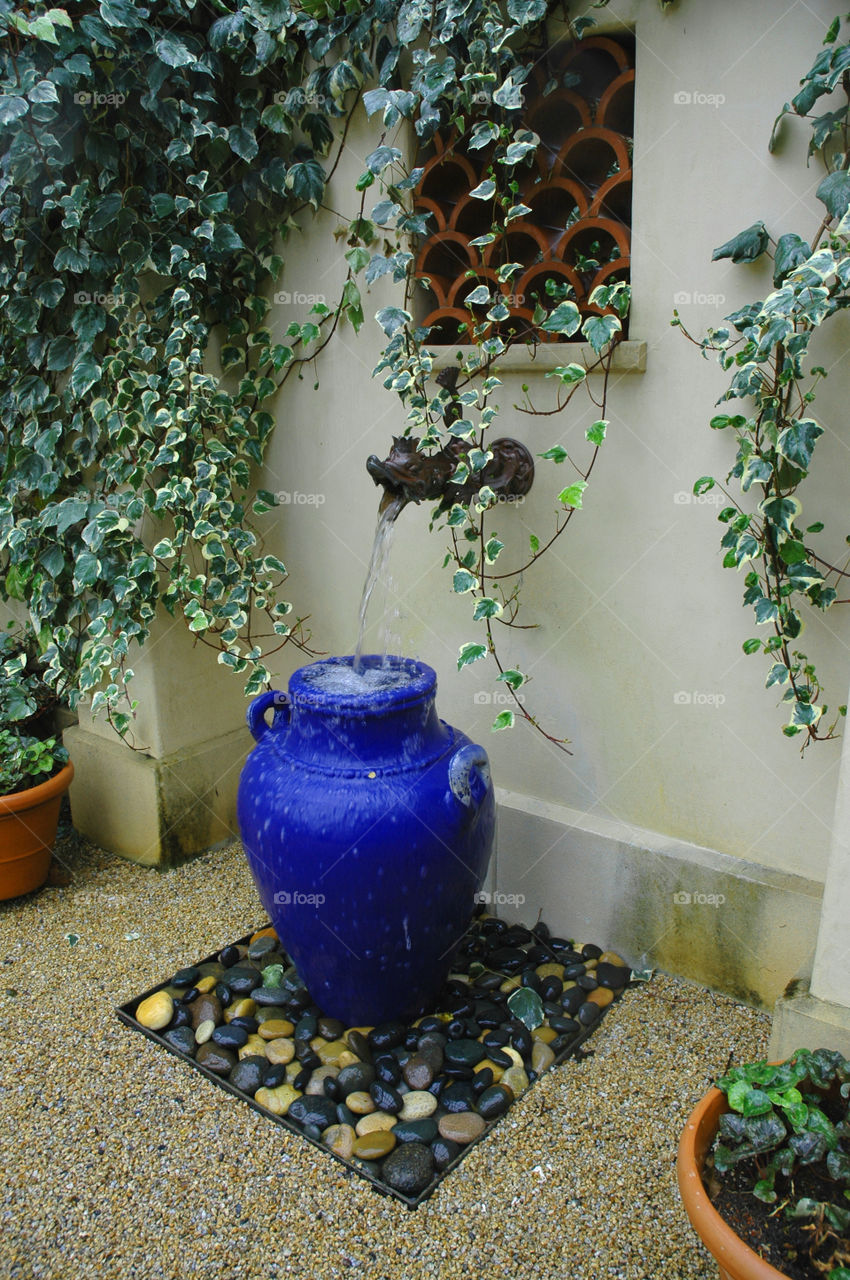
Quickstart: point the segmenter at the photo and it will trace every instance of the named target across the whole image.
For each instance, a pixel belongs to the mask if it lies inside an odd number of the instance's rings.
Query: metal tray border
[[[439,1172],[418,1196],[409,1196],[390,1187],[365,1170],[313,1138],[284,1116],[278,1116],[264,1108],[251,1097],[188,1055],[175,1048],[158,1033],[141,1025],[130,1010],[145,999],[170,984],[166,979],[114,1008],[114,1013],[122,1022],[174,1056],[177,1060],[190,1066],[211,1082],[254,1110],[266,1120],[270,1121],[314,1147],[325,1157],[330,1156],[350,1172],[370,1183],[377,1192],[400,1202],[410,1210],[415,1210],[431,1197],[443,1181],[479,1143],[486,1139],[508,1112],[493,1119],[479,1136],[464,1146],[455,1159]],[[602,1010],[599,1018],[584,1030],[556,1057],[548,1071],[553,1070],[572,1058],[601,1023],[603,1019],[620,998],[619,991],[610,1005]],[[252,930],[228,945],[247,945],[250,938],[271,925],[267,924]],[[191,963],[196,967],[206,963],[215,963],[222,947],[215,952]],[[527,1097],[542,1077],[538,1077],[520,1097]]]

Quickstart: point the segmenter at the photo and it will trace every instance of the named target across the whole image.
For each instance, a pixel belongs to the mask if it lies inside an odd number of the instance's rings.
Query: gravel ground
[[[714,1280],[717,1270],[694,1236],[677,1198],[674,1167],[678,1135],[691,1108],[732,1054],[740,1061],[764,1055],[770,1028],[767,1016],[678,980],[663,976],[627,992],[587,1043],[592,1053],[580,1063],[569,1062],[540,1080],[421,1208],[413,1213],[215,1086],[115,1018],[113,1008],[261,923],[263,915],[239,846],[234,844],[167,874],[140,869],[64,833],[55,851],[71,882],[0,906],[0,1165],[0,1278],[269,1280],[367,1276],[372,1280],[476,1277],[503,1280]]]

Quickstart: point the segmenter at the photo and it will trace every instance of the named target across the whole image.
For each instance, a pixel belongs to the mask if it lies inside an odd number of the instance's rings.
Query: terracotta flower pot
[[[53,844],[55,840],[61,799],[69,787],[74,773],[73,766],[69,763],[58,773],[46,781],[31,788],[0,798],[0,899],[4,900],[27,893],[41,886],[47,878]]]
[[[713,1087],[692,1111],[681,1137],[678,1150],[677,1175],[680,1194],[690,1221],[703,1243],[717,1261],[719,1280],[787,1280],[784,1274],[760,1257],[740,1238],[715,1209],[703,1185],[702,1172],[706,1156],[717,1131],[721,1115],[730,1109],[725,1094]]]

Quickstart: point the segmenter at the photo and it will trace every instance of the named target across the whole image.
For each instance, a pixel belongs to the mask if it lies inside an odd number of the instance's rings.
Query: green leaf
[[[831,174],[822,180],[816,191],[816,196],[826,207],[831,217],[841,219],[850,205],[850,174],[845,169]]]
[[[812,453],[817,440],[823,433],[823,428],[812,419],[793,419],[792,424],[780,434],[776,446],[778,452],[801,470],[807,471],[810,465]]]
[[[804,239],[795,233],[788,233],[781,236],[778,242],[774,256],[774,268],[773,281],[776,288],[780,285],[786,275],[804,262],[811,256],[811,249]]]
[[[465,643],[460,647],[458,661],[458,670],[461,670],[464,666],[472,663],[485,657],[487,652],[486,646],[479,643]]]
[[[598,355],[622,329],[620,319],[616,316],[604,315],[602,316],[589,316],[582,326],[582,332]]]
[[[0,126],[8,125],[26,114],[29,108],[25,98],[15,95],[2,95],[0,99]]]
[[[58,102],[59,100],[55,85],[51,80],[44,79],[37,82],[29,91],[27,95],[30,102],[35,103]]]
[[[395,333],[411,322],[411,317],[409,313],[397,307],[391,306],[380,309],[376,314],[375,318],[388,337],[392,338]]]
[[[766,597],[763,597],[755,603],[754,608],[757,624],[761,625],[776,620],[779,614],[778,606],[773,601]]]
[[[558,305],[551,314],[547,316],[540,326],[543,330],[549,332],[562,333],[569,337],[573,335],[579,328],[581,324],[581,314],[576,304],[568,299]]]
[[[575,363],[570,363],[569,365],[563,366],[559,366],[547,373],[546,376],[558,377],[563,384],[570,385],[579,382],[585,379],[586,375],[586,369],[582,365]]]
[[[712,261],[730,257],[734,263],[754,261],[768,248],[769,236],[763,222],[753,224],[713,251],[712,256]]]
[[[587,483],[583,481],[578,481],[561,491],[559,495],[558,500],[565,505],[574,508],[582,508],[582,495],[587,487]]]
[[[487,542],[485,546],[485,559],[488,564],[494,563],[505,544],[494,535]]]
[[[515,718],[515,714],[512,710],[506,709],[499,713],[496,717],[491,727],[491,731],[495,732],[513,727]]]
[[[750,655],[761,650],[762,648],[762,643],[760,639],[752,638],[743,642],[742,648],[745,654]]]
[[[487,597],[483,597],[476,601],[473,617],[473,621],[478,621],[484,618],[498,617],[503,611],[502,605],[494,599]]]
[[[52,340],[48,346],[47,367],[49,371],[61,371],[67,368],[72,364],[77,347],[76,341],[67,337],[59,337]]]
[[[196,62],[196,55],[175,35],[168,34],[160,37],[155,43],[155,50],[158,57],[165,64],[173,68],[189,65]]]
[[[605,440],[608,423],[608,420],[598,420],[591,425],[586,432],[586,439],[593,444],[597,446],[601,445]]]
[[[82,398],[101,377],[101,368],[91,352],[84,352],[79,355],[74,364],[69,380],[71,389],[75,397]]]
[[[536,455],[542,458],[553,461],[557,464],[562,464],[569,456],[566,450],[559,446],[554,446],[543,453]]]
[[[478,588],[479,584],[477,578],[466,569],[458,569],[453,576],[453,591],[458,594],[463,594]]]
[[[485,200],[492,198],[496,190],[496,183],[491,179],[485,179],[468,193],[473,198]]]
[[[528,987],[520,987],[511,993],[508,998],[507,1003],[513,1017],[518,1019],[531,1031],[542,1025],[544,1018],[543,1002],[537,992]]]
[[[497,681],[506,683],[514,690],[518,689],[526,680],[526,675],[517,669],[507,669],[498,675]]]

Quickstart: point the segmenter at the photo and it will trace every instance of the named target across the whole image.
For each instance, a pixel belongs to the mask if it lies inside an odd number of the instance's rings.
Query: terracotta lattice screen
[[[536,299],[547,310],[557,305],[545,283],[567,284],[583,315],[599,312],[587,300],[596,285],[629,279],[631,207],[631,161],[634,103],[634,40],[599,36],[552,50],[527,83],[525,113],[518,126],[533,130],[541,138],[532,169],[517,168],[520,201],[531,211],[510,223],[505,233],[481,250],[469,242],[491,231],[494,204],[469,195],[482,181],[492,160],[492,148],[469,152],[456,134],[435,137],[418,161],[425,169],[417,194],[416,209],[433,214],[417,258],[416,275],[430,282],[424,291],[426,313],[422,323],[432,326],[431,340],[438,345],[468,341],[461,327],[470,321],[463,300],[481,283],[502,294],[511,316],[498,326],[503,337],[507,330],[522,339],[556,341],[558,336],[541,331],[532,320]],[[496,278],[500,265],[520,262],[524,269],[502,284]],[[473,308],[481,317],[488,307]]]

